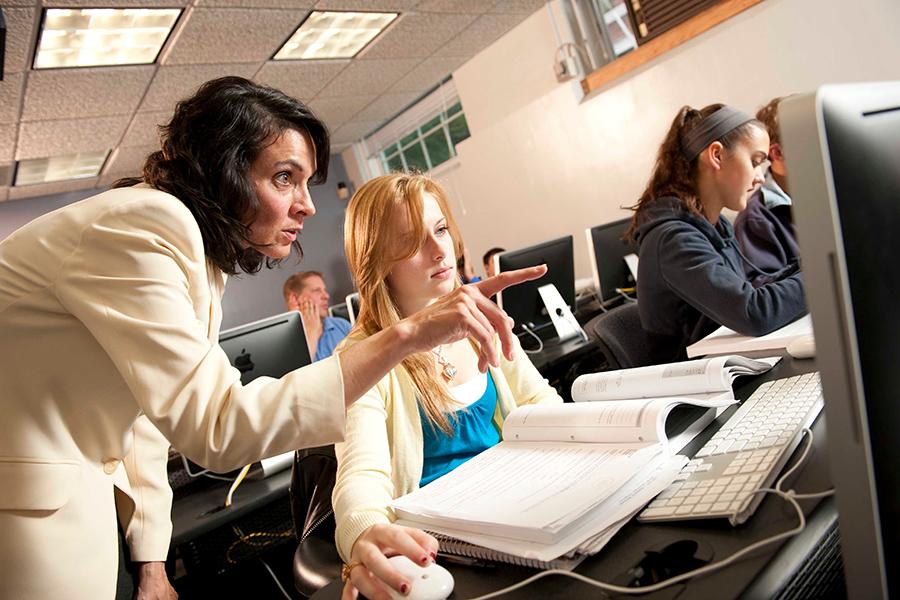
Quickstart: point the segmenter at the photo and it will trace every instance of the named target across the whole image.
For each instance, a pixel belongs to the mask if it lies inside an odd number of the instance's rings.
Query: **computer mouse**
[[[815,341],[813,335],[802,335],[791,341],[786,347],[787,353],[794,358],[801,359],[811,358],[815,356],[816,352]]]
[[[405,556],[397,555],[388,559],[392,566],[408,578],[411,584],[409,594],[405,596],[393,589],[389,590],[394,600],[444,600],[451,594],[454,588],[454,580],[451,574],[443,567],[433,562],[425,567],[419,566]]]

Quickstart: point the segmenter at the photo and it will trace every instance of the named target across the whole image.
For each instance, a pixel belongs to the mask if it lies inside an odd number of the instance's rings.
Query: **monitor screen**
[[[241,372],[241,382],[245,384],[260,376],[279,378],[291,371],[310,364],[311,360],[299,312],[288,312],[224,331],[220,333],[219,342],[232,364]]]
[[[566,236],[522,249],[500,253],[494,256],[497,273],[544,264],[548,265],[548,271],[545,276],[537,280],[525,282],[505,289],[497,297],[498,305],[516,322],[516,331],[522,331],[522,324],[532,328],[539,328],[549,324],[551,320],[544,307],[538,288],[547,284],[554,284],[565,302],[571,307],[575,307],[575,283],[573,257],[573,236]]]
[[[621,240],[631,222],[631,217],[620,220],[586,229],[586,236],[594,283],[601,301],[606,302],[620,295],[616,289],[621,289],[634,287],[635,283],[625,259],[626,255],[637,254],[636,246]]]
[[[829,459],[836,492],[845,573],[850,598],[881,598],[900,595],[900,478],[900,444],[896,442],[900,426],[900,374],[895,363],[900,355],[900,271],[895,262],[900,250],[900,96],[900,82],[824,86],[814,94],[790,98],[780,103],[779,118],[787,165],[787,178],[793,203],[809,307],[812,316],[827,419]]]

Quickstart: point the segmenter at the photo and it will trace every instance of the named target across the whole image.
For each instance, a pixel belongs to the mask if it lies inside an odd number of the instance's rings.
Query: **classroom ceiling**
[[[1,0],[7,31],[4,78],[0,83],[0,202],[104,186],[123,176],[138,174],[144,157],[158,145],[155,126],[169,118],[176,102],[209,79],[229,74],[243,76],[280,89],[309,103],[332,131],[334,150],[339,150],[376,128],[483,49],[543,6],[546,0],[193,0]],[[35,70],[31,67],[39,33],[42,8],[75,8],[178,7],[184,9],[156,64],[130,66]],[[401,17],[353,59],[308,61],[270,61],[275,52],[312,10],[400,11]],[[99,176],[79,180],[10,187],[16,160],[112,150]]]

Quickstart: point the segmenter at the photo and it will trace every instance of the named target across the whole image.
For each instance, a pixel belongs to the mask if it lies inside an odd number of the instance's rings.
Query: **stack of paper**
[[[807,336],[813,333],[811,317],[807,315],[782,328],[763,336],[755,337],[741,335],[725,327],[720,328],[701,340],[687,347],[687,354],[690,358],[707,355],[742,353],[764,350],[785,348],[794,340],[802,336]]]

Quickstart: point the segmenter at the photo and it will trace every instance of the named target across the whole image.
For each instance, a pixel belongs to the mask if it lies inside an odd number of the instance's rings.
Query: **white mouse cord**
[[[781,485],[805,460],[812,445],[813,435],[810,429],[804,428],[806,445],[796,464],[780,477],[773,488],[759,488],[753,493],[770,493],[781,497],[793,506],[796,511],[799,523],[795,528],[756,542],[736,552],[724,559],[678,575],[652,585],[633,587],[625,587],[595,580],[580,574],[564,570],[556,569],[543,571],[516,584],[472,599],[470,600],[485,600],[503,595],[522,588],[538,580],[551,575],[557,575],[573,578],[592,586],[605,590],[625,594],[643,594],[657,591],[682,581],[720,569],[733,563],[744,556],[764,546],[799,534],[805,527],[806,521],[802,510],[796,500],[822,497],[832,495],[834,490],[810,494],[796,494],[792,489],[786,492],[781,490]]]

